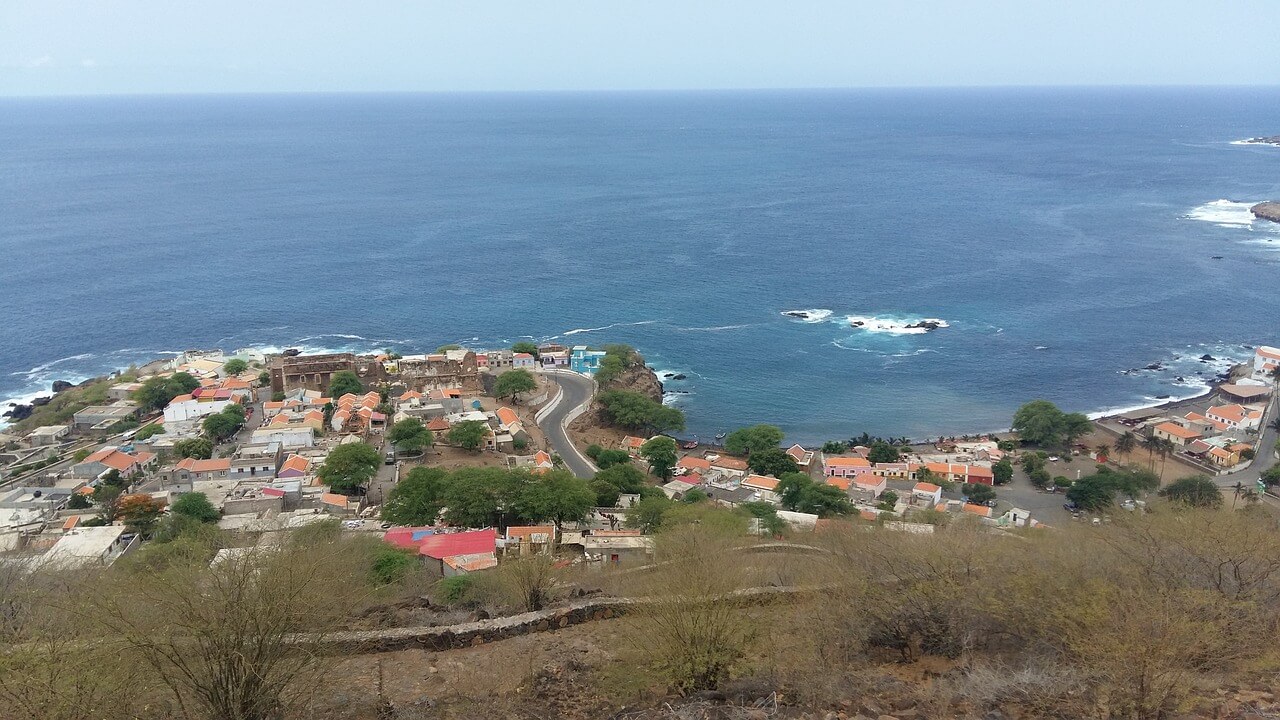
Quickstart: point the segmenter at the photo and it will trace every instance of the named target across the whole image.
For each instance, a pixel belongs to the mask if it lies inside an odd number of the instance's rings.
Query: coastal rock
[[[52,392],[56,394],[75,387],[75,385],[67,381],[61,380],[55,380],[52,384]]]
[[[290,348],[285,350],[281,354],[284,356],[289,357],[293,357],[297,356],[301,354],[301,350],[294,348]]]
[[[31,403],[32,407],[42,407],[49,404],[53,398],[49,396],[42,396],[33,399]]]
[[[1249,209],[1256,218],[1276,222],[1280,222],[1280,202],[1269,201],[1256,204]]]
[[[1206,354],[1200,357],[1201,362],[1212,362],[1216,360],[1212,355]]]
[[[16,422],[30,417],[34,409],[33,405],[23,404],[11,404],[11,408],[2,414],[0,414],[0,417],[6,417]]]
[[[1263,144],[1280,146],[1280,135],[1273,136],[1250,138],[1244,141],[1245,144]]]
[[[933,320],[925,320],[918,322],[905,325],[905,329],[924,329],[928,331],[932,331],[945,326],[944,324]]]
[[[677,381],[687,380],[687,376],[682,373],[677,373],[670,378]]]
[[[1142,368],[1143,370],[1154,371],[1160,371],[1165,369],[1163,363],[1159,362],[1154,362]]]

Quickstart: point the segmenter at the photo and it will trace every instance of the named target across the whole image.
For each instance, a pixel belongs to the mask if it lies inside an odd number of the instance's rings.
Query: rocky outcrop
[[[1256,218],[1276,222],[1280,222],[1280,202],[1269,201],[1256,204],[1251,207],[1251,211]]]
[[[52,392],[56,394],[75,387],[73,383],[63,380],[55,380],[52,384]]]
[[[1250,138],[1244,141],[1247,144],[1263,144],[1280,146],[1280,135],[1273,136]]]
[[[661,402],[663,395],[663,385],[657,375],[641,360],[638,364],[625,370],[604,389],[616,389],[633,391],[643,394],[656,402]]]
[[[14,422],[20,421],[30,417],[34,410],[33,405],[12,403],[7,411],[0,415],[0,417],[5,417]]]

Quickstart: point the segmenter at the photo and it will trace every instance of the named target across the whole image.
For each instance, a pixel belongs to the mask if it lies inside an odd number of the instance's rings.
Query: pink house
[[[831,477],[854,477],[871,474],[873,468],[869,461],[860,457],[829,457],[824,460],[824,475]]]

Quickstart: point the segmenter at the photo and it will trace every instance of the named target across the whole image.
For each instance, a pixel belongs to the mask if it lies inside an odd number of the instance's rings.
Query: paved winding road
[[[561,387],[562,393],[555,405],[542,419],[539,426],[545,434],[553,452],[560,456],[569,470],[577,477],[588,478],[594,477],[597,468],[573,445],[565,429],[567,419],[573,411],[590,403],[594,390],[594,382],[590,379],[572,372],[562,371],[554,373],[545,373],[548,378]]]

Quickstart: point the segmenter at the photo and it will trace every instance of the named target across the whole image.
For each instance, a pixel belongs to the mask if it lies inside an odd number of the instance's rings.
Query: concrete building
[[[76,527],[65,532],[59,539],[40,559],[42,565],[60,569],[70,569],[107,566],[121,555],[128,551],[137,540],[136,536],[125,537],[126,528],[122,525],[96,527]]]
[[[69,435],[70,431],[70,426],[64,425],[51,425],[37,428],[30,433],[26,439],[28,444],[33,447],[47,446],[57,444]]]
[[[73,428],[78,431],[87,431],[100,432],[107,431],[118,422],[135,418],[138,410],[136,403],[126,400],[121,400],[109,405],[89,406],[73,414]]]
[[[607,353],[603,351],[589,350],[586,345],[573,346],[570,355],[570,369],[581,374],[594,375],[599,369],[601,361]]]

